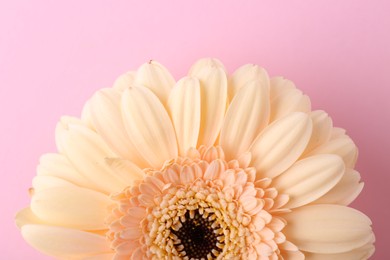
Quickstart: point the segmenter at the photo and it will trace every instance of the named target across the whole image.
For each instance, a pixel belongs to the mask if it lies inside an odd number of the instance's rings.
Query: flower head
[[[41,252],[62,259],[348,259],[368,259],[374,252],[374,236],[369,218],[362,213],[348,206],[363,189],[359,174],[354,168],[358,149],[343,129],[333,127],[330,117],[324,111],[311,111],[310,100],[289,81],[279,77],[269,79],[265,70],[255,65],[243,65],[229,77],[220,61],[213,59],[202,59],[192,66],[188,75],[176,83],[168,71],[159,63],[152,61],[143,65],[135,72],[130,72],[120,77],[111,88],[100,90],[86,103],[81,118],[63,117],[55,128],[58,153],[42,155],[31,191],[31,205],[18,213],[16,220],[26,241]]]

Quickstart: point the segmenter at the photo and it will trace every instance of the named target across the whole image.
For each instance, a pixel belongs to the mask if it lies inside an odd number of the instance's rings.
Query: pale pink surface
[[[359,147],[359,158],[357,168],[366,184],[362,194],[353,205],[368,215],[373,221],[377,239],[377,251],[373,259],[389,259],[390,253],[387,245],[390,240],[390,176],[389,172],[390,122],[390,29],[389,1],[233,1],[199,1],[115,1],[109,2],[95,1],[9,1],[0,3],[0,120],[1,206],[0,223],[1,237],[1,259],[50,259],[35,251],[26,244],[14,224],[13,217],[18,210],[28,205],[29,201],[27,190],[30,186],[39,157],[42,153],[55,151],[54,136],[54,127],[60,116],[65,114],[78,116],[84,103],[94,91],[110,85],[118,75],[151,59],[155,59],[169,68],[176,77],[183,76],[189,67],[196,59],[209,56],[220,58],[231,72],[241,64],[254,63],[264,66],[272,76],[281,75],[294,81],[298,87],[311,97],[313,108],[326,110],[332,117],[335,125],[345,128]]]

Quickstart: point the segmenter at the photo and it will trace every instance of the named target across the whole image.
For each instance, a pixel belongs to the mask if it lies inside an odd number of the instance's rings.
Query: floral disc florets
[[[238,259],[242,257],[248,258],[263,255],[264,257],[277,256],[279,252],[278,245],[287,242],[282,232],[286,222],[277,214],[286,211],[282,207],[288,200],[288,196],[279,194],[270,184],[270,179],[255,180],[256,170],[252,167],[248,167],[250,160],[250,153],[246,154],[238,160],[225,161],[223,150],[219,147],[213,147],[207,148],[203,146],[197,150],[193,149],[189,150],[186,157],[180,157],[167,162],[161,170],[146,169],[147,177],[112,197],[118,203],[110,218],[111,223],[108,235],[118,255],[127,256],[138,255],[153,259]]]

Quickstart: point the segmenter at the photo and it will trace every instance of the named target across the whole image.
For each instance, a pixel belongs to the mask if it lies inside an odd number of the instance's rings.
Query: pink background
[[[39,157],[42,153],[55,151],[54,138],[54,127],[60,116],[65,114],[78,116],[84,103],[94,91],[110,85],[120,73],[133,69],[153,58],[168,67],[176,77],[183,76],[189,67],[196,59],[208,56],[219,57],[231,72],[241,64],[252,63],[263,65],[272,76],[281,75],[294,81],[298,87],[311,97],[313,108],[326,110],[333,118],[335,126],[345,127],[360,149],[360,155],[357,168],[366,184],[364,191],[353,205],[371,217],[377,237],[377,252],[374,259],[390,259],[390,252],[386,246],[390,240],[390,187],[389,157],[390,137],[390,31],[389,1],[325,0],[311,1],[196,1],[102,1],[1,1],[0,6],[0,121],[1,208],[0,219],[1,259],[49,259],[29,247],[23,240],[13,221],[14,213],[29,203],[27,191],[31,184]]]

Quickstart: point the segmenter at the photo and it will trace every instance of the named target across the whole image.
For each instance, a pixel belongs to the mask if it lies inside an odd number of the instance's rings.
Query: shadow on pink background
[[[359,147],[359,159],[357,167],[365,183],[365,189],[353,205],[371,217],[377,238],[375,259],[390,259],[390,252],[387,245],[390,240],[390,187],[389,157],[390,137],[390,17],[388,13],[390,6],[388,1],[328,1],[163,1],[99,1],[9,1],[0,3],[0,121],[1,209],[0,220],[1,258],[9,260],[30,259],[49,259],[29,247],[23,240],[13,221],[14,212],[29,204],[28,192],[39,157],[43,153],[55,151],[54,138],[54,127],[60,116],[65,114],[79,116],[83,103],[99,88],[110,86],[117,76],[153,58],[169,68],[177,78],[184,75],[191,64],[199,58],[209,56],[220,58],[231,72],[244,63],[255,63],[265,67],[271,76],[282,75],[294,81],[298,87],[311,97],[313,108],[326,110],[332,117],[336,126],[345,128]]]

